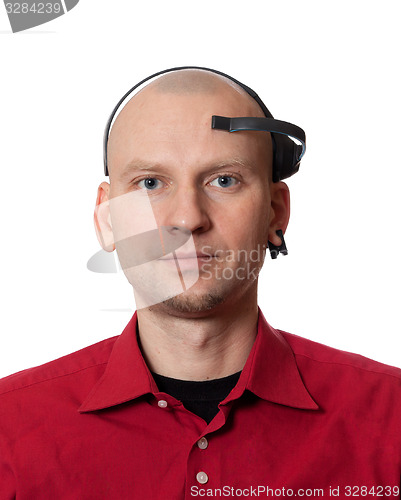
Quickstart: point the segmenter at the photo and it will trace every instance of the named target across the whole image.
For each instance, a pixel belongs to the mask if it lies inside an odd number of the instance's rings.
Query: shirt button
[[[198,474],[196,476],[197,481],[201,484],[204,484],[208,482],[208,477],[206,473],[202,471],[203,472],[198,472]]]
[[[167,402],[164,400],[159,400],[158,402],[158,406],[161,408],[166,408],[167,406]]]
[[[202,437],[202,438],[198,440],[197,444],[199,448],[203,450],[207,448],[208,446],[208,439],[207,441],[206,437]]]

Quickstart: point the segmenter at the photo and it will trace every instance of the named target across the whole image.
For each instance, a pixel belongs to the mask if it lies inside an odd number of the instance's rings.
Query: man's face
[[[183,228],[190,231],[197,254],[187,244],[176,250],[182,277],[195,276],[194,284],[182,293],[161,302],[160,306],[183,312],[198,312],[238,300],[252,290],[256,293],[257,275],[262,265],[269,234],[269,224],[272,218],[270,174],[272,154],[269,133],[250,131],[230,133],[211,129],[211,115],[234,116],[264,116],[252,99],[223,83],[216,92],[210,93],[169,93],[146,89],[133,98],[121,112],[113,127],[109,142],[110,190],[106,188],[108,198],[114,200],[132,197],[133,202],[124,205],[124,211],[110,209],[114,235],[127,234],[127,226],[140,216],[134,200],[145,200],[153,213],[148,226],[144,220],[140,221],[143,230],[152,229],[153,225]],[[147,272],[136,276],[126,269],[125,273],[137,292],[144,296],[156,288],[168,287],[178,270],[171,253],[165,259],[153,260]]]

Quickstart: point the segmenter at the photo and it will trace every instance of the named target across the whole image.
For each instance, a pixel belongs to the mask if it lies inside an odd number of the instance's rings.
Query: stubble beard
[[[192,313],[205,311],[210,310],[220,304],[224,302],[225,298],[222,294],[214,293],[208,293],[198,296],[185,296],[185,294],[178,295],[170,298],[163,301],[163,304],[167,307],[177,312],[188,313]]]
[[[208,311],[227,301],[232,295],[237,295],[239,287],[244,284],[239,282],[235,279],[228,280],[223,280],[219,282],[211,283],[209,280],[209,290],[196,290],[196,284],[185,292],[167,299],[162,302],[167,307],[177,312],[188,313],[198,313],[204,311]],[[205,281],[201,274],[197,283]]]

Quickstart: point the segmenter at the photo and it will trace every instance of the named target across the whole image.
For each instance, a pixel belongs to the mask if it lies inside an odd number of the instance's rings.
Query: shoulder
[[[356,426],[363,429],[367,436],[371,433],[377,433],[386,425],[388,438],[400,441],[399,424],[401,413],[401,369],[384,364],[354,353],[337,349],[279,330],[293,351],[297,367],[305,386],[320,409],[322,415],[330,416],[333,422],[341,422],[341,426],[349,427],[351,433]]]
[[[34,387],[46,383],[50,383],[60,382],[71,377],[78,377],[86,372],[93,370],[97,371],[107,364],[113,345],[118,336],[116,336],[99,342],[62,357],[36,367],[26,369],[0,379],[0,398],[6,394]]]
[[[317,369],[328,370],[338,373],[345,372],[358,373],[362,376],[364,374],[368,377],[372,378],[376,377],[388,380],[394,379],[394,382],[401,384],[401,369],[393,366],[378,362],[364,356],[334,348],[278,329],[290,346],[296,358],[297,362],[304,365],[312,365]]]

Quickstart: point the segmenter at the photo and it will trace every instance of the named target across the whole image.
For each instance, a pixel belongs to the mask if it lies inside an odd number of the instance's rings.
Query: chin
[[[164,306],[177,312],[188,313],[197,313],[210,310],[224,302],[225,298],[223,295],[215,293],[208,293],[196,296],[183,293],[174,297],[167,299],[162,302]]]

